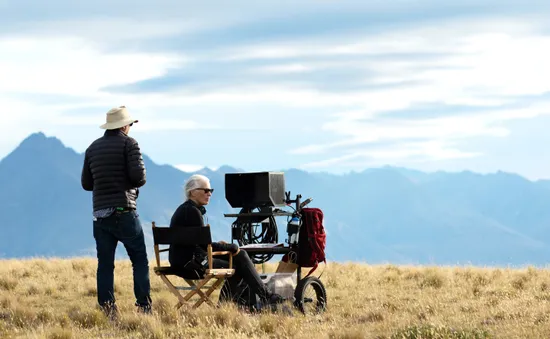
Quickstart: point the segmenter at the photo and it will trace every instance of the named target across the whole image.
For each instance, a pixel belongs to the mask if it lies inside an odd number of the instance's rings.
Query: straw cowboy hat
[[[101,129],[106,129],[110,130],[113,129],[117,129],[133,123],[137,123],[139,121],[132,118],[129,113],[125,106],[122,106],[110,109],[106,114],[106,123],[100,126]]]

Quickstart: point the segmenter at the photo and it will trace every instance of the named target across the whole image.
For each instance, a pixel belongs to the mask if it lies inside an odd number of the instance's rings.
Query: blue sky
[[[186,1],[97,1],[93,2],[0,0],[0,159],[30,133],[41,131],[60,140],[80,153],[98,136],[107,111],[113,106],[126,105],[139,123],[130,131],[153,161],[191,170],[202,166],[217,167],[225,164],[249,170],[276,170],[289,168],[340,173],[387,165],[427,170],[494,172],[500,170],[518,173],[531,179],[550,178],[550,20],[550,2],[546,1],[411,1],[242,1],[202,3]]]

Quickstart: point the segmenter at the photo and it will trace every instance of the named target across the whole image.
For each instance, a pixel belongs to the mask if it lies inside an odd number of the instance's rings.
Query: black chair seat
[[[203,279],[204,275],[194,270],[191,270],[179,268],[168,266],[165,266],[161,267],[155,267],[154,269],[155,271],[164,275],[175,275],[185,279],[196,280]]]

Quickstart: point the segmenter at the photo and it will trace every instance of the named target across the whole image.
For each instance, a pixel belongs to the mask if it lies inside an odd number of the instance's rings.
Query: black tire
[[[302,313],[307,315],[312,314],[317,314],[322,313],[326,310],[327,300],[326,290],[322,282],[316,277],[311,276],[299,281],[295,290],[295,305]],[[313,296],[309,291],[313,291]],[[313,309],[311,307],[313,303]]]

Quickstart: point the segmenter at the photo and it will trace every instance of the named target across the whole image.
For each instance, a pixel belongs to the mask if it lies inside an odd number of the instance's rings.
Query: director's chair
[[[231,277],[234,273],[232,266],[232,254],[228,251],[221,251],[213,252],[211,244],[212,242],[209,224],[205,227],[157,227],[154,221],[152,226],[156,264],[154,271],[163,281],[171,292],[177,297],[179,301],[176,307],[178,309],[192,298],[196,293],[200,298],[192,307],[197,308],[204,302],[215,308],[215,304],[209,299],[211,294],[219,287],[220,287],[225,279]],[[169,247],[160,250],[160,245],[206,245],[207,249],[208,267],[203,274],[195,270],[187,269],[183,270],[169,266],[161,266],[160,259],[160,253],[168,251]],[[216,255],[227,255],[229,258],[229,268],[225,269],[214,269],[212,266],[212,257]],[[175,286],[167,276],[175,276],[182,278],[190,286]],[[178,291],[186,290],[190,291],[184,296]],[[213,280],[212,284],[208,286],[206,284],[211,280]],[[200,291],[207,288],[206,292]]]

